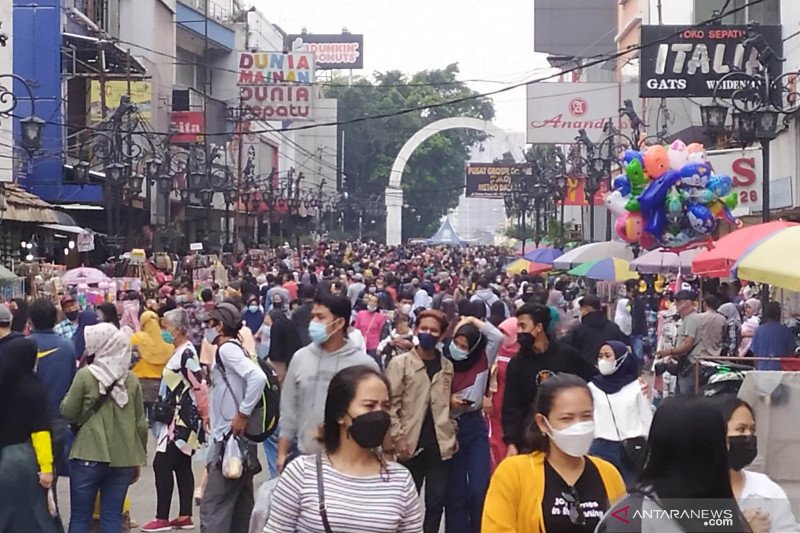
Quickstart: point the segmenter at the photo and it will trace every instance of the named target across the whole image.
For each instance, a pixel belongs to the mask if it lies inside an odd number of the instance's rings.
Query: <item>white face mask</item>
[[[600,373],[606,376],[610,375],[616,372],[617,368],[616,361],[607,359],[599,359],[597,365]]]
[[[400,312],[404,315],[409,315],[412,309],[411,308],[411,304],[404,304],[400,306]]]
[[[594,436],[595,425],[593,421],[578,422],[573,424],[562,430],[557,430],[552,427],[547,419],[544,419],[549,429],[548,435],[553,442],[560,450],[569,455],[575,457],[581,457],[587,454],[591,446]]]

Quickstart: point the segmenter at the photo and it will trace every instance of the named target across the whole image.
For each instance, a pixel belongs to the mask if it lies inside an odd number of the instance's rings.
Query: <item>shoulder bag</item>
[[[322,465],[322,454],[321,452],[316,455],[316,470],[317,490],[319,502],[319,510],[323,526],[326,533],[333,533],[328,519],[324,495],[324,487]]]
[[[641,436],[625,439],[621,438],[609,396],[606,392],[606,397],[612,417],[613,423],[621,445],[620,454],[620,458],[624,466],[632,470],[638,474],[644,466],[646,455],[646,438]]]

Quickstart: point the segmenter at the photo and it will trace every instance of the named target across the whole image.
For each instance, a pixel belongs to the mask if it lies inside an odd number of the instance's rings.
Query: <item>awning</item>
[[[39,226],[43,228],[49,229],[55,231],[59,231],[67,233],[79,234],[87,230],[78,226],[74,226],[58,224],[40,224]]]
[[[60,209],[70,210],[93,211],[100,211],[104,210],[104,207],[99,205],[85,204],[76,203],[74,204],[59,204],[58,207]]]
[[[51,205],[35,195],[14,184],[8,184],[4,185],[4,192],[8,209],[2,215],[3,220],[9,220],[18,222],[41,223],[55,224],[60,223],[59,214]]]
[[[62,43],[62,73],[75,77],[98,77],[102,71],[107,79],[128,79],[130,70],[130,78],[136,80],[147,78],[146,68],[135,58],[112,41],[93,37],[69,33],[64,33]]]

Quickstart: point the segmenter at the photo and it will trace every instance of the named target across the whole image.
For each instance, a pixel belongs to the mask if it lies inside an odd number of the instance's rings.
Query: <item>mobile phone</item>
[[[461,401],[461,403],[467,406],[472,406],[475,402],[471,400],[462,398]]]

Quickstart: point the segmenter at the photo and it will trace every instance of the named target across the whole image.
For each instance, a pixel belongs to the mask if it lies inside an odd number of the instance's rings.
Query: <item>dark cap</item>
[[[238,330],[241,325],[242,319],[240,311],[233,304],[226,302],[222,302],[213,309],[208,312],[208,319],[214,319],[219,321],[226,327]]]
[[[675,294],[674,298],[676,301],[681,300],[689,300],[694,301],[697,297],[695,293],[689,290],[680,290]]]
[[[587,295],[579,300],[579,307],[588,307],[592,308],[596,310],[601,310],[601,303],[600,298],[595,295]]]
[[[10,325],[13,320],[13,315],[8,306],[4,304],[0,304],[0,324],[6,325]]]
[[[74,297],[70,295],[66,295],[61,298],[60,302],[60,306],[63,308],[65,306],[70,303],[75,303],[76,301]]]

